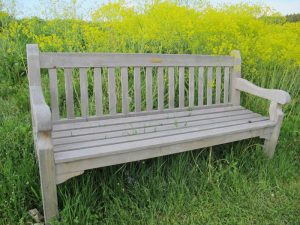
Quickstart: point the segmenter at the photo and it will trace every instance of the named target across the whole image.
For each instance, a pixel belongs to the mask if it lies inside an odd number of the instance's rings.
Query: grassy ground
[[[11,22],[1,20],[0,45],[0,195],[0,224],[26,224],[34,221],[28,214],[29,209],[36,208],[42,213],[42,208],[37,165],[34,154],[27,81],[26,76],[25,44],[32,42],[43,44],[45,50],[82,51],[109,51],[134,52],[138,51],[157,52],[167,49],[169,53],[182,53],[227,54],[233,47],[242,50],[243,64],[242,68],[243,76],[257,84],[264,87],[284,89],[292,95],[292,102],[284,108],[285,116],[276,153],[272,160],[266,160],[262,153],[262,140],[256,139],[243,141],[185,153],[87,171],[81,176],[71,179],[58,187],[60,218],[52,224],[300,224],[300,77],[299,58],[295,45],[299,27],[294,24],[264,24],[254,18],[247,16],[239,21],[242,15],[237,15],[230,20],[232,13],[223,12],[222,16],[228,20],[226,26],[219,26],[217,34],[209,29],[219,22],[219,18],[215,11],[202,16],[201,22],[203,26],[188,27],[189,21],[196,21],[198,15],[183,8],[173,6],[173,17],[167,22],[173,26],[158,26],[162,21],[152,15],[138,18],[144,28],[151,27],[150,31],[142,29],[133,42],[129,42],[131,34],[127,26],[113,26],[109,29],[96,30],[99,24],[87,23],[81,28],[78,21],[68,21],[66,27],[61,26],[62,21],[41,22],[35,19],[16,22],[10,18]],[[267,114],[268,102],[251,96],[242,95],[242,105],[262,114]],[[177,29],[186,29],[180,36],[176,36],[177,22],[171,23],[177,18],[176,11],[181,12],[182,26]],[[169,15],[169,5],[158,6],[151,13],[155,14],[165,12]],[[127,23],[131,23],[132,35],[137,29],[129,11]],[[153,30],[165,34],[152,36],[152,27],[144,24],[143,18],[154,26]],[[143,32],[149,32],[144,43],[136,44]],[[228,46],[224,47],[219,41],[219,34],[226,39]],[[82,30],[89,31],[88,25],[93,33],[84,38]],[[195,37],[185,36],[190,29],[195,31]],[[112,41],[115,37],[117,41],[110,44],[108,40]],[[209,52],[210,48],[221,52]],[[227,25],[232,28],[228,34]],[[273,26],[277,33],[272,34]],[[175,34],[170,36],[168,29]],[[152,16],[156,22],[151,23]],[[171,37],[183,38],[178,40]]]

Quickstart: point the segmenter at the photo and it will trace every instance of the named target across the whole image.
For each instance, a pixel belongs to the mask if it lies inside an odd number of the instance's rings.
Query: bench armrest
[[[33,123],[34,129],[38,132],[44,132],[51,131],[52,129],[51,112],[49,107],[46,103],[44,97],[41,86],[31,86],[29,87],[30,91],[30,98],[32,114]]]
[[[236,78],[235,81],[235,88],[241,91],[242,91],[261,97],[269,100],[272,102],[277,103],[282,105],[290,102],[291,100],[290,94],[282,90],[274,89],[267,89],[259,87],[248,81],[242,78]]]

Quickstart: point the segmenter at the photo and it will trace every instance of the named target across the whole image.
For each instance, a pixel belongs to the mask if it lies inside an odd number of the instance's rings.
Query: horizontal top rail
[[[234,66],[234,58],[231,56],[209,56],[205,55],[185,54],[154,54],[146,53],[148,54],[134,53],[135,54],[129,53],[62,53],[40,53],[40,64],[41,68],[54,68],[59,67],[64,68],[83,67],[117,67],[140,66],[150,66],[148,67],[157,66],[182,66],[186,67],[191,66]]]

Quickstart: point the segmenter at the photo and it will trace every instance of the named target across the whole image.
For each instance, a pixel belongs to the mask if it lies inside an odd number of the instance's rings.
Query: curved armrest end
[[[289,103],[291,100],[291,98],[288,92],[282,90],[274,89],[268,89],[259,87],[250,82],[249,81],[242,78],[236,78],[236,89],[258,96],[283,105]]]
[[[281,90],[276,90],[279,91],[280,91],[280,95],[282,99],[281,100],[280,102],[277,102],[281,104],[286,104],[290,102],[291,102],[291,97],[289,93],[285,91]]]
[[[33,120],[35,126],[37,131],[51,131],[52,129],[52,125],[51,112],[49,107],[46,103],[43,95],[42,88],[39,86],[30,86],[30,96]]]
[[[52,129],[51,114],[50,108],[46,105],[34,105],[33,110],[37,131],[40,131],[44,132],[53,130]]]

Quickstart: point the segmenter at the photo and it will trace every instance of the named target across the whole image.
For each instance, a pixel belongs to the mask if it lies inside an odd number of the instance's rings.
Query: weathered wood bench
[[[256,137],[265,139],[264,150],[267,156],[272,157],[276,146],[283,117],[282,106],[290,101],[290,96],[286,91],[263,89],[241,78],[241,59],[238,51],[232,51],[231,56],[174,55],[152,54],[113,54],[91,53],[40,53],[37,45],[27,45],[28,73],[35,147],[38,156],[44,212],[46,222],[58,214],[56,185],[61,183],[72,177],[82,174],[85,170],[166,155]],[[269,118],[259,115],[240,106],[240,90],[270,100]],[[51,100],[51,110],[45,102],[41,84],[41,69],[48,69]],[[79,73],[80,93],[80,116],[76,116],[74,112],[74,69]],[[59,102],[57,70],[64,71],[63,75],[65,102]],[[109,103],[109,112],[105,114],[102,102],[105,96]],[[64,104],[66,109],[65,119],[59,107]],[[89,110],[92,103],[94,107],[95,115],[90,115]],[[134,94],[134,100],[132,104],[129,95],[131,89]],[[121,84],[116,89],[117,76]],[[121,110],[117,110],[117,105],[121,106]]]

